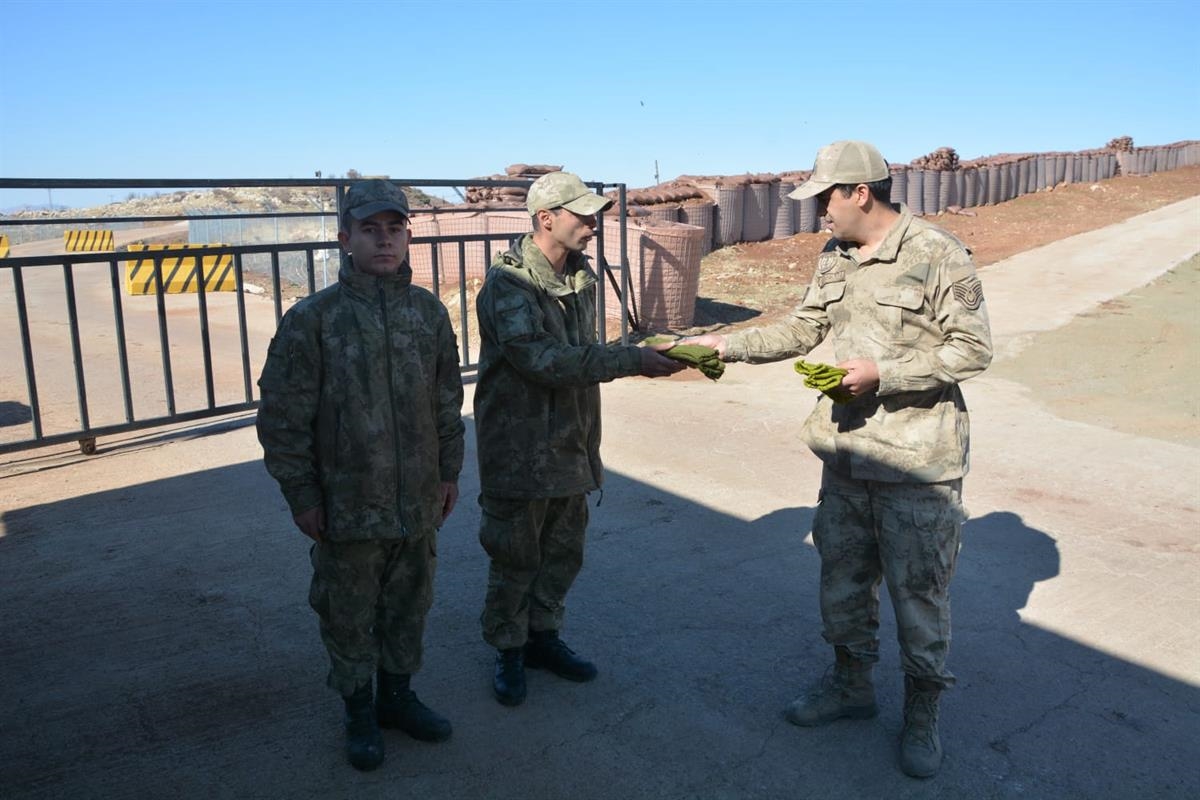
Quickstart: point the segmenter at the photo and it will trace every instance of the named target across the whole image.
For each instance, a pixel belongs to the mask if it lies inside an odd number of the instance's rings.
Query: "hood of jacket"
[[[534,241],[533,234],[526,234],[513,242],[509,250],[499,255],[493,265],[552,296],[561,297],[570,294],[578,294],[596,283],[596,277],[589,267],[587,256],[581,252],[569,254],[561,274],[556,271]]]

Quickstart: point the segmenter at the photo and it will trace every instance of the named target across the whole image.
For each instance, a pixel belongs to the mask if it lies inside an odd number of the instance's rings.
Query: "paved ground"
[[[905,797],[978,798],[1180,798],[1200,796],[1194,744],[1200,737],[1200,460],[1193,413],[1147,435],[1122,430],[1107,417],[1065,419],[1042,395],[1044,372],[1005,368],[1055,345],[1046,333],[1146,284],[1200,250],[1200,197],[1119,225],[1032,251],[982,273],[1000,355],[996,370],[967,384],[975,447],[965,496],[971,512],[955,585],[955,643],[950,660],[961,681],[944,703],[945,766],[936,780],[913,782],[894,766],[901,691],[895,648],[888,646],[880,674],[882,711],[878,720],[804,731],[784,723],[779,711],[827,662],[816,609],[816,559],[808,533],[820,467],[794,436],[812,400],[787,365],[732,365],[721,382],[625,380],[605,387],[608,486],[594,514],[587,563],[571,599],[567,639],[602,667],[599,681],[580,687],[532,672],[529,701],[518,709],[501,708],[488,693],[491,654],[479,638],[477,618],[487,568],[475,538],[477,477],[470,468],[461,480],[465,501],[441,534],[438,596],[429,620],[426,666],[415,687],[457,724],[450,743],[429,746],[388,734],[388,762],[374,774],[356,774],[341,761],[338,700],[322,686],[324,659],[308,607],[306,550],[261,464],[250,418],[102,441],[100,454],[86,460],[68,446],[12,456],[0,463],[0,664],[0,785],[6,798],[170,797],[707,798]],[[1184,346],[1182,365],[1198,366],[1195,340]],[[1120,340],[1094,343],[1120,354]]]

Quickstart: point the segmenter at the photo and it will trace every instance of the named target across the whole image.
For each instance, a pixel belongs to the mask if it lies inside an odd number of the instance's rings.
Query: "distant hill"
[[[336,210],[335,192],[331,187],[234,187],[205,190],[183,190],[130,197],[124,201],[86,208],[72,208],[37,206],[26,206],[1,212],[6,216],[21,219],[48,219],[86,217],[115,218],[119,217],[172,216],[244,212],[251,213]],[[414,209],[444,206],[448,203],[418,189],[404,187]]]

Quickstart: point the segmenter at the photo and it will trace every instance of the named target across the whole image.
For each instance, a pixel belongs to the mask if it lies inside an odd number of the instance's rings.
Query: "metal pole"
[[[324,244],[327,236],[326,229],[326,218],[324,214],[325,210],[323,193],[320,197],[320,206],[322,214],[321,219],[321,240]],[[328,282],[327,271],[328,251],[325,247],[322,250],[322,265],[323,287],[328,287]]]

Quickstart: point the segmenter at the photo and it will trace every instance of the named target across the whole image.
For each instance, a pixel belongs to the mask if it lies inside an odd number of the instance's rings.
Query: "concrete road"
[[[785,723],[780,712],[827,664],[816,604],[817,559],[808,536],[820,467],[795,437],[812,401],[787,364],[731,366],[723,379],[624,380],[605,386],[606,491],[594,510],[586,565],[571,597],[565,639],[600,665],[600,679],[582,687],[533,671],[526,705],[503,709],[489,696],[491,654],[477,632],[487,562],[475,538],[477,478],[470,445],[461,504],[440,536],[438,591],[426,634],[426,665],[414,684],[424,699],[456,723],[451,742],[429,746],[389,733],[387,763],[373,774],[356,774],[341,759],[340,701],[322,685],[326,661],[307,602],[307,549],[262,465],[250,417],[105,441],[89,460],[67,447],[22,454],[0,463],[0,785],[4,798],[384,798],[1190,798],[1200,796],[1200,633],[1200,449],[1053,416],[1027,382],[981,376],[965,386],[974,425],[973,471],[965,483],[969,520],[955,583],[955,640],[950,662],[960,681],[942,705],[946,765],[932,781],[909,780],[895,766],[902,691],[890,611],[885,609],[880,718],[805,731]],[[1152,280],[1200,250],[1200,197],[1028,253],[982,272],[1001,359],[1015,359],[1044,332]]]

